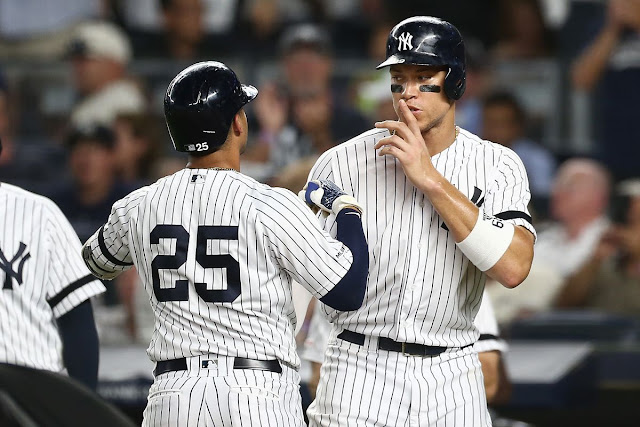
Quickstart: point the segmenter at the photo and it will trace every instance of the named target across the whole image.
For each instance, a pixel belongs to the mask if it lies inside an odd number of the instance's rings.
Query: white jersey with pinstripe
[[[294,326],[296,321],[291,292],[291,283],[294,279],[319,299],[329,292],[350,268],[353,258],[348,248],[323,230],[309,208],[290,191],[264,185],[236,171],[208,169],[184,169],[149,186],[136,191],[115,203],[108,221],[85,245],[91,251],[89,267],[110,271],[123,270],[134,264],[147,291],[155,316],[155,328],[148,351],[151,361],[161,361],[185,357],[189,360],[216,359],[216,364],[207,364],[212,369],[233,357],[264,360],[277,359],[283,363],[283,381],[297,378],[298,357],[295,348]],[[256,419],[250,424],[252,411],[279,425],[299,425],[301,415],[297,385],[292,383],[285,400],[295,403],[288,409],[296,414],[290,422],[261,413],[279,392],[271,371],[252,374],[261,378],[262,391],[247,389],[244,399],[258,399],[244,417],[248,425],[258,425]],[[215,415],[207,415],[221,424],[226,409],[227,396],[215,396],[216,391],[234,389],[233,383],[218,384],[214,387],[193,386],[213,396],[209,398],[183,390],[191,403],[207,401]],[[155,390],[166,387],[167,377],[194,375],[190,368],[190,373],[167,373],[157,377]],[[144,419],[157,421],[158,414],[153,412],[153,407],[162,408],[162,403],[150,399]],[[237,387],[241,387],[247,373],[239,372],[235,378]],[[170,398],[161,393],[162,400]]]
[[[387,130],[373,129],[325,152],[313,167],[308,179],[330,179],[364,204],[363,227],[369,246],[369,277],[363,306],[355,311],[341,313],[323,305],[323,311],[334,325],[325,357],[316,399],[308,410],[311,425],[338,426],[379,424],[392,425],[447,425],[484,426],[490,424],[479,361],[471,347],[459,349],[477,342],[479,334],[473,323],[482,296],[486,275],[471,264],[458,248],[443,221],[424,194],[417,190],[406,177],[399,162],[391,156],[379,156],[374,147],[377,141],[389,134]],[[461,128],[455,141],[443,151],[431,157],[435,168],[450,182],[486,213],[526,228],[535,234],[527,208],[530,196],[527,176],[522,162],[514,152],[505,147],[483,140]],[[433,358],[407,357],[397,352],[375,351],[378,336],[401,342],[451,348],[441,355]],[[342,329],[362,334],[366,337],[364,347],[336,338]],[[323,220],[325,229],[335,234],[335,221],[330,217]],[[373,394],[364,395],[362,390],[374,390]],[[372,402],[366,406],[361,403],[363,399]],[[395,378],[414,378],[406,382]]]
[[[58,372],[63,371],[62,342],[56,324],[56,320],[88,299],[105,291],[104,285],[87,270],[80,255],[80,242],[71,225],[55,203],[44,197],[5,183],[0,183],[0,362],[14,364]]]

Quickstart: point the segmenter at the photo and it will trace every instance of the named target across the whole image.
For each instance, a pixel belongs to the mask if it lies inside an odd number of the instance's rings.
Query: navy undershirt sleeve
[[[337,283],[333,289],[319,300],[325,304],[337,310],[344,311],[350,311],[355,310],[361,307],[365,294],[368,272],[369,257],[368,250],[368,246],[363,231],[360,213],[356,209],[345,208],[340,211],[337,216],[337,239],[343,243],[349,248],[353,256],[353,262],[350,268],[343,278]]]
[[[63,344],[63,360],[69,374],[69,376],[82,383],[94,391],[97,385],[99,354],[99,343],[92,310],[91,302],[87,300],[57,319],[58,326]]]

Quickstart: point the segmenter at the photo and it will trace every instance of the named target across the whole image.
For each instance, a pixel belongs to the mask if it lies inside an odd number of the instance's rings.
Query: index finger
[[[399,114],[400,118],[408,127],[411,132],[415,135],[420,135],[421,133],[417,121],[416,117],[412,113],[407,105],[405,100],[401,99],[398,103],[399,109]]]

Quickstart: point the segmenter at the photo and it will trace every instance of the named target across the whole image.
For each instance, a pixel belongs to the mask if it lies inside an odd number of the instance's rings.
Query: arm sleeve
[[[337,216],[336,221],[338,225],[337,235],[337,239],[345,244],[349,249],[353,256],[353,262],[347,273],[321,300],[323,303],[328,305],[335,309],[345,311],[355,310],[361,307],[365,293],[367,280],[369,259],[368,254],[368,248],[363,231],[360,213],[352,209],[343,209]]]
[[[70,223],[56,205],[52,201],[47,207],[43,228],[46,237],[49,253],[49,259],[47,269],[47,301],[56,319],[60,317],[88,299],[105,291],[104,285],[93,277],[83,263],[80,254],[80,242]]]
[[[129,244],[129,232],[131,212],[136,209],[139,198],[130,196],[118,201],[113,205],[112,210],[107,222],[92,235],[85,243],[82,249],[82,256],[86,265],[95,276],[109,280],[114,278],[124,271],[133,266]]]
[[[492,303],[486,291],[485,291],[477,314],[474,323],[480,334],[478,341],[474,345],[474,349],[477,353],[498,350],[496,351],[505,352],[508,348],[506,342],[500,338],[500,335]]]
[[[274,188],[260,201],[255,206],[266,237],[270,250],[278,265],[287,272],[296,281],[303,286],[314,296],[319,299],[326,295],[347,273],[352,265],[353,259],[352,253],[346,245],[332,238],[320,228],[319,223],[310,210],[298,197],[288,190]]]
[[[528,206],[531,196],[527,174],[521,159],[511,150],[504,148],[499,157],[496,169],[493,174],[485,202],[483,208],[486,213],[495,217],[511,223],[516,226],[521,226],[527,229],[536,237],[536,232],[533,226],[531,216],[528,210]]]
[[[92,307],[90,301],[85,301],[56,320],[57,321],[63,345],[63,360],[70,377],[75,379],[93,390],[96,389],[97,383],[99,352],[98,338],[93,315]]]

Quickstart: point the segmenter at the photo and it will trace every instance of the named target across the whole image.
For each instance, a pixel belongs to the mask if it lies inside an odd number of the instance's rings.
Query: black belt
[[[403,353],[404,355],[423,356],[436,356],[445,351],[449,347],[437,346],[432,346],[414,343],[397,342],[389,338],[379,337],[378,340],[378,349],[383,350]],[[355,332],[347,330],[343,330],[337,337],[338,338],[361,346],[364,345],[365,335]],[[470,344],[459,348],[465,348],[473,344]]]
[[[278,360],[259,360],[235,357],[233,367],[235,369],[246,369],[268,371],[278,373],[282,373],[282,368]],[[172,371],[179,371],[187,369],[187,362],[185,358],[176,359],[156,362],[156,367],[153,372],[155,376]]]

